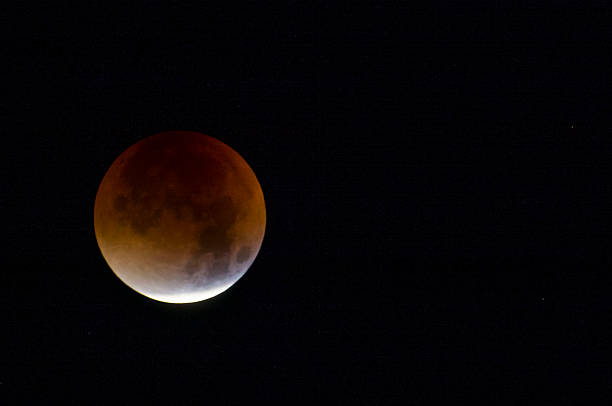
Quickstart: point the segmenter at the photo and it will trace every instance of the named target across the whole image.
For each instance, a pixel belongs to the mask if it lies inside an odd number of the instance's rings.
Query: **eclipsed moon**
[[[226,290],[245,274],[257,255],[264,237],[266,214],[263,193],[254,172],[240,155],[227,145],[212,137],[194,132],[174,131],[157,134],[142,140],[130,147],[115,160],[103,178],[96,196],[94,211],[94,225],[96,238],[103,256],[114,273],[132,289],[152,299],[172,303],[187,303],[205,300]]]

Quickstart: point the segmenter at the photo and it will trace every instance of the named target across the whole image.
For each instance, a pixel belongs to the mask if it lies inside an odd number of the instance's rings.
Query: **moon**
[[[244,275],[254,261],[262,244],[266,225],[266,210],[261,187],[253,171],[244,159],[230,147],[217,139],[197,132],[173,131],[157,134],[141,140],[124,151],[112,164],[103,178],[97,192],[94,207],[94,226],[96,238],[103,257],[117,277],[136,292],[155,300],[170,303],[190,303],[205,300],[225,291]]]

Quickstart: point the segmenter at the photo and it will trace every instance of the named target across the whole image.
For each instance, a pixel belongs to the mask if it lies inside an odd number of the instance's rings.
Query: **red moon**
[[[112,270],[127,286],[150,298],[167,303],[189,303],[208,299],[226,290],[244,275],[255,259],[262,244],[266,222],[266,212],[262,190],[254,172],[240,155],[227,145],[212,137],[195,132],[174,131],[157,134],[142,140],[130,147],[115,160],[103,178],[96,195],[94,211],[94,225],[97,242],[104,258]]]

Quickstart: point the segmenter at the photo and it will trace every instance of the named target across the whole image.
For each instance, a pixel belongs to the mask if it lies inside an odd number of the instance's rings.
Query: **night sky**
[[[181,396],[203,403],[222,393],[225,404],[312,399],[317,404],[425,404],[434,400],[457,405],[474,397],[493,405],[508,401],[547,404],[560,395],[570,404],[586,394],[605,400],[612,395],[609,343],[612,331],[612,209],[612,148],[609,94],[610,58],[610,9],[602,2],[529,2],[522,8],[500,2],[447,3],[431,8],[382,2],[290,2],[281,6],[259,2],[214,6],[207,2],[127,2],[31,2],[8,10],[3,20],[2,182],[3,246],[1,313],[0,404],[16,390],[23,398],[49,390],[69,399],[85,388],[93,398],[127,387],[144,400]],[[162,304],[135,293],[115,276],[100,253],[92,226],[96,191],[108,167],[125,149],[147,136],[172,129],[207,133],[232,147],[248,162],[260,182],[266,203],[267,227],[261,251],[249,271],[229,291],[207,301],[186,305]]]

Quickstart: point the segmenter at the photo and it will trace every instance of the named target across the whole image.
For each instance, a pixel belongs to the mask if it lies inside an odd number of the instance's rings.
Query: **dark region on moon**
[[[202,230],[201,253],[211,252],[232,242],[225,233],[236,219],[235,214],[237,205],[233,204],[229,196],[224,196],[214,199],[207,204],[193,199],[193,196],[215,196],[220,192],[214,188],[227,183],[227,173],[237,170],[234,164],[214,157],[215,153],[204,153],[193,147],[199,145],[207,149],[221,148],[211,143],[204,143],[196,136],[189,134],[178,134],[172,138],[172,145],[168,147],[168,141],[162,137],[153,137],[149,142],[135,145],[130,158],[122,161],[120,177],[125,186],[129,190],[128,195],[120,194],[114,200],[114,207],[121,215],[120,222],[129,224],[136,233],[143,235],[151,228],[159,225],[159,218],[164,210],[172,211],[177,219],[182,219],[187,212],[195,223],[206,223],[213,219],[215,224]],[[242,188],[240,195],[252,196],[252,191],[247,184],[238,182],[234,187]],[[202,182],[202,177],[216,180],[213,182]],[[176,153],[180,150],[180,158]],[[222,155],[220,149],[217,154]]]
[[[203,227],[200,232],[198,238],[198,247],[185,267],[185,271],[191,274],[200,271],[201,258],[207,254],[212,253],[214,256],[213,267],[206,272],[207,277],[227,272],[231,259],[230,252],[233,242],[233,238],[228,231],[235,222],[237,218],[237,206],[229,196],[222,196],[211,202],[206,208],[206,213],[215,213],[214,218],[214,223]]]
[[[241,247],[237,254],[236,261],[239,263],[243,263],[248,260],[250,256],[251,250],[249,246],[245,246]]]

